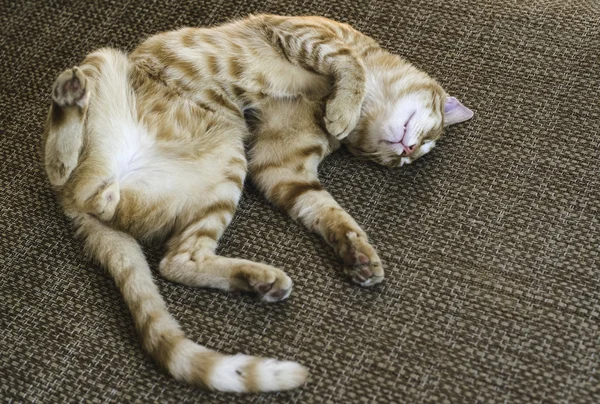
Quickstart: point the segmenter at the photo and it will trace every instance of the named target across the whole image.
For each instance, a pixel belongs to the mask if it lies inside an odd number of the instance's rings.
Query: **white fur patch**
[[[423,143],[419,149],[419,154],[422,155],[423,155],[429,152],[435,147],[436,143],[435,141],[431,141]]]
[[[245,355],[240,354],[232,356],[226,356],[216,363],[212,370],[212,373],[210,377],[210,383],[213,388],[219,391],[230,392],[243,392],[247,391],[244,379],[241,374],[245,366],[253,360],[253,357]]]
[[[412,161],[412,159],[404,157],[402,158],[401,159],[400,166],[402,166],[406,164],[410,164]]]
[[[256,368],[257,376],[257,383],[260,391],[276,391],[293,389],[303,384],[306,380],[308,373],[307,369],[298,363],[289,361],[279,361],[272,359],[267,359],[259,363]]]
[[[259,362],[253,370],[256,383],[259,391],[277,391],[293,389],[301,385],[306,381],[308,373],[307,369],[301,365],[297,363],[289,361],[278,361],[274,359],[264,359]],[[225,356],[214,366],[210,379],[210,383],[213,388],[219,391],[230,392],[247,392],[246,378],[248,370],[247,366],[257,358],[245,355],[239,354],[232,356]]]

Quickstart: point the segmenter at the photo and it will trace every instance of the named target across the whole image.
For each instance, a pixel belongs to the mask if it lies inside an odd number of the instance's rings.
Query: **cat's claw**
[[[350,277],[352,281],[364,287],[372,286],[381,282],[384,280],[384,273],[381,261],[374,249],[367,241],[364,237],[359,236],[355,233],[348,233],[346,236],[347,240],[347,244],[341,253],[344,263],[344,272]]]

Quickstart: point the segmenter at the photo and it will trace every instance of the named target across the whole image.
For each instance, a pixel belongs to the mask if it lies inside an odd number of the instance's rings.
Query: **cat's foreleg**
[[[55,81],[52,90],[52,103],[45,126],[44,147],[44,165],[51,184],[55,186],[63,186],[76,166],[83,143],[84,133],[84,122],[89,100],[89,92],[86,75],[79,69],[75,67],[61,73]]]
[[[344,269],[353,281],[363,286],[369,286],[380,282],[385,278],[381,262],[374,248],[370,245],[366,234],[355,221],[334,199],[322,186],[318,179],[317,172],[318,164],[330,150],[330,144],[327,136],[314,122],[314,105],[301,101],[285,101],[281,100],[271,105],[264,105],[262,109],[262,122],[257,129],[250,153],[249,169],[253,180],[270,201],[283,209],[293,218],[300,221],[309,229],[319,234],[329,243],[344,262]]]
[[[309,17],[287,17],[265,16],[265,23],[272,33],[272,45],[283,53],[288,61],[311,71],[332,77],[334,80],[332,93],[326,103],[326,110],[323,119],[328,132],[339,140],[345,138],[356,126],[360,117],[361,108],[366,92],[366,70],[363,62],[352,47],[336,34],[334,29],[325,25],[323,20],[316,19]]]
[[[268,199],[278,206],[282,208],[293,218],[300,221],[309,229],[321,235],[333,248],[344,264],[344,271],[354,282],[364,286],[370,286],[380,282],[384,279],[384,271],[380,260],[374,248],[370,245],[366,234],[355,221],[333,198],[321,185],[316,176],[316,172],[300,175],[289,167],[281,168],[270,167],[254,171],[254,179],[264,191]]]

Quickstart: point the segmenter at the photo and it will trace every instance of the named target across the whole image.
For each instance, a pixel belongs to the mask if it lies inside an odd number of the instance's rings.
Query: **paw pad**
[[[345,245],[341,248],[341,253],[344,264],[344,271],[354,282],[363,286],[370,286],[382,282],[384,278],[384,272],[379,258],[373,247],[368,243],[364,237],[360,237],[353,233],[349,233],[346,238]]]
[[[82,106],[86,101],[87,90],[86,89],[86,79],[84,74],[76,66],[72,69],[69,69],[60,74],[56,80],[53,87],[52,96],[53,100],[59,105],[63,107],[78,105]]]
[[[262,300],[269,302],[274,302],[286,299],[291,294],[293,282],[282,270],[261,264],[255,264],[246,268],[246,271],[245,277],[252,290],[256,291],[262,298]]]

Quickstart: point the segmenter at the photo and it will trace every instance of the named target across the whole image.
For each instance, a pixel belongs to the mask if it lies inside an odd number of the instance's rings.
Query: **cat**
[[[186,28],[149,37],[129,55],[108,47],[89,54],[79,66],[61,72],[54,84],[43,139],[45,169],[66,213],[85,242],[87,252],[111,273],[131,312],[144,349],[176,379],[208,389],[233,392],[275,391],[296,388],[306,381],[308,370],[298,363],[241,355],[223,355],[188,340],[174,318],[168,313],[137,240],[166,240],[167,251],[159,266],[159,273],[170,281],[192,286],[256,292],[265,302],[281,301],[290,295],[293,281],[281,270],[268,265],[215,255],[215,247],[237,208],[247,172],[266,198],[325,239],[340,257],[351,280],[363,286],[375,285],[385,279],[382,263],[363,230],[322,187],[317,176],[317,165],[329,154],[344,144],[351,152],[392,168],[407,164],[431,151],[446,126],[470,119],[474,113],[444,91],[434,79],[347,25],[319,17],[288,17],[260,14],[212,28]]]

